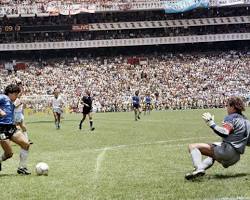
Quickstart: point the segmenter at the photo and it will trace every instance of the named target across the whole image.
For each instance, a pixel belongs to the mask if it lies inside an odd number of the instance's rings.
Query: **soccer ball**
[[[41,162],[39,162],[36,166],[35,168],[37,176],[38,175],[43,175],[47,176],[48,174],[49,167],[47,163]]]

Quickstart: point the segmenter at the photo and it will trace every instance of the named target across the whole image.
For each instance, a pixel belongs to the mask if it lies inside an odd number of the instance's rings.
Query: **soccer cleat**
[[[2,163],[0,161],[0,172],[2,169]]]
[[[30,139],[29,142],[30,145],[33,144],[33,143]]]
[[[18,174],[26,175],[30,175],[31,174],[28,170],[27,168],[18,168],[17,171]]]
[[[89,130],[94,131],[96,129],[93,127]]]
[[[188,173],[185,175],[185,179],[190,180],[194,179],[198,177],[206,175],[205,174],[205,170],[201,169],[200,170],[196,170],[190,173]]]
[[[140,119],[140,116],[138,116],[138,119]]]
[[[80,126],[79,124],[79,130],[83,129],[82,128],[81,124]]]

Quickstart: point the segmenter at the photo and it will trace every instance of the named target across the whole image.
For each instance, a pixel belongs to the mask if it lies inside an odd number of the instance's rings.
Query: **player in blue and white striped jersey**
[[[135,120],[136,122],[139,118],[140,119],[141,110],[140,109],[141,105],[140,107],[140,102],[139,91],[138,89],[135,93],[135,96],[132,97],[132,105],[134,112],[135,116]]]
[[[29,175],[30,173],[27,168],[27,160],[29,152],[29,148],[30,144],[28,140],[25,136],[21,131],[17,129],[14,123],[14,110],[15,106],[14,103],[18,96],[21,91],[20,87],[18,85],[14,84],[9,84],[5,89],[4,94],[0,94],[0,143],[4,151],[3,153],[0,157],[0,171],[1,169],[1,163],[6,160],[12,157],[13,156],[13,152],[10,141],[11,141],[17,144],[21,147],[20,156],[20,162],[17,171],[18,174]]]
[[[151,99],[152,101],[149,90],[146,94],[145,99],[144,97],[144,102],[145,106],[144,115],[149,114],[150,114],[151,108]]]

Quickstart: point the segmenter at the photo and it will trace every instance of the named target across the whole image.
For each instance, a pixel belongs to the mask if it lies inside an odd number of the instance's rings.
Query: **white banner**
[[[87,8],[83,6],[85,5],[79,4],[64,4],[60,2],[56,1],[51,1],[53,2],[49,2],[46,7],[46,11],[50,13],[56,13],[64,15],[75,15],[81,13],[81,12],[94,13],[96,9],[95,6],[90,6]]]
[[[233,5],[244,4],[244,0],[217,0],[217,6],[228,6]]]

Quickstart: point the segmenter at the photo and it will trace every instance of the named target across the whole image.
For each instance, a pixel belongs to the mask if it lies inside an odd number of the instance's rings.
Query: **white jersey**
[[[14,112],[14,122],[17,123],[22,123],[24,121],[23,108],[23,104],[21,100],[19,99],[21,98],[17,98],[14,103],[15,107]]]
[[[23,104],[19,98],[16,99],[14,105],[15,103],[15,107],[14,112],[17,113],[22,113],[23,111]]]
[[[64,103],[62,97],[59,95],[57,98],[53,97],[52,104],[52,108],[55,109],[62,108]]]

